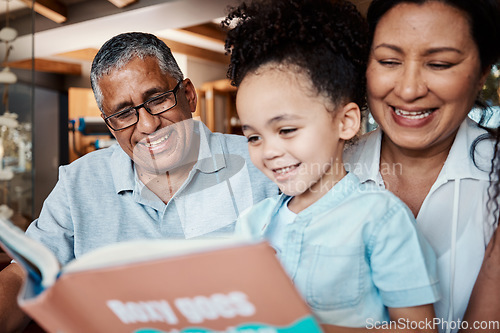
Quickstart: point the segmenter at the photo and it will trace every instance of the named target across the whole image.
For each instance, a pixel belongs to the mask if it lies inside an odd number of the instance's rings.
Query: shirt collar
[[[213,173],[225,167],[226,163],[223,146],[219,138],[214,135],[201,121],[194,120],[194,130],[199,134],[200,142],[200,147],[198,156],[198,160],[193,168],[205,173]],[[117,145],[112,154],[110,160],[110,165],[114,183],[117,193],[124,191],[132,191],[136,189],[142,190],[143,186],[136,187],[137,182],[139,181],[135,174],[135,168],[133,163],[129,156]]]
[[[200,138],[200,146],[198,160],[194,167],[196,169],[204,173],[213,173],[227,166],[226,165],[224,150],[221,142],[218,137],[213,134],[202,122],[195,120],[195,129]]]
[[[475,165],[470,153],[473,142],[478,137],[487,133],[486,130],[482,129],[472,120],[467,117],[460,126],[442,170],[438,177],[438,181],[446,182],[447,180],[468,178],[482,180],[488,180],[491,160],[494,143],[492,140],[482,140],[476,147],[474,152],[477,166]],[[362,139],[364,142],[361,149],[352,148],[353,154],[360,158],[350,160],[357,161],[350,164],[346,164],[346,169],[354,171],[362,183],[369,180],[373,181],[377,184],[383,186],[383,180],[379,169],[380,165],[380,156],[382,137],[382,132],[379,128],[369,133]]]
[[[135,169],[132,161],[128,155],[123,151],[119,145],[116,145],[112,154],[111,155],[109,164],[110,166],[110,171],[112,175],[115,188],[117,193],[124,191],[133,191],[135,184]]]
[[[381,176],[379,168],[382,137],[382,131],[378,128],[366,134],[362,139],[364,144],[360,144],[361,149],[356,149],[356,142],[349,152],[354,155],[357,155],[358,158],[352,158],[345,156],[344,161],[353,161],[351,162],[345,162],[345,170],[354,172],[362,183],[370,180],[375,182],[379,185],[383,185],[383,180]]]
[[[482,180],[489,180],[489,172],[494,144],[493,140],[483,140],[479,142],[473,151],[476,164],[471,157],[471,148],[475,140],[482,135],[487,134],[487,131],[481,128],[472,120],[467,117],[465,121],[460,126],[453,144],[444,165],[441,173],[439,177],[447,180],[456,179],[463,179],[468,178]]]
[[[348,173],[324,195],[311,205],[300,212],[297,215],[302,218],[307,218],[307,216],[316,216],[326,212],[330,212],[334,208],[344,201],[347,196],[352,194],[360,184],[358,177],[352,173]],[[276,215],[281,206],[292,197],[282,193],[279,197],[272,213],[271,216]]]
[[[299,215],[313,215],[317,216],[327,212],[331,212],[331,210],[339,205],[344,201],[346,197],[352,194],[360,184],[359,180],[353,173],[349,172],[338,182],[324,195],[320,198],[316,202],[299,213]]]

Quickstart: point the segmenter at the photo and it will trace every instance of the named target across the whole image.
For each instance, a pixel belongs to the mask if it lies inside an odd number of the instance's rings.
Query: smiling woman
[[[500,4],[495,0],[464,1],[460,0],[373,0],[368,11],[371,39],[370,55],[366,74],[368,103],[372,116],[379,125],[379,129],[366,135],[344,154],[349,166],[363,165],[363,168],[350,168],[366,183],[372,183],[392,191],[407,204],[416,218],[418,227],[430,242],[438,258],[438,271],[443,297],[435,305],[441,331],[457,331],[460,325],[454,325],[463,318],[473,286],[481,266],[486,247],[495,227],[494,220],[487,208],[489,179],[488,174],[493,148],[492,140],[476,140],[488,136],[488,132],[466,117],[473,107],[484,105],[477,99],[492,66],[500,59],[500,45],[489,41],[500,41]],[[397,172],[380,172],[385,165],[398,165]]]
[[[461,12],[440,2],[432,2],[427,5],[401,4],[390,11],[380,19],[373,38],[371,55],[367,71],[368,92],[371,113],[386,135],[388,150],[401,149],[417,150],[422,154],[431,156],[441,152],[447,155],[447,150],[451,145],[459,126],[469,111],[485,80],[485,73],[481,68],[478,49],[470,34],[467,19]],[[392,29],[398,29],[398,34],[391,33]],[[413,207],[414,214],[418,212],[418,207]]]

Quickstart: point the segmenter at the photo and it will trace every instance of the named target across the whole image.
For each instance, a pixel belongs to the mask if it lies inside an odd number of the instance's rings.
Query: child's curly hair
[[[368,52],[367,24],[354,5],[348,1],[342,0],[256,0],[250,3],[243,3],[236,7],[230,8],[229,14],[221,24],[229,29],[225,45],[226,51],[231,57],[228,73],[233,85],[239,86],[248,72],[256,70],[264,64],[273,63],[297,66],[307,74],[318,94],[327,96],[334,105],[344,102],[355,102],[362,108],[366,107],[365,98],[365,74]]]

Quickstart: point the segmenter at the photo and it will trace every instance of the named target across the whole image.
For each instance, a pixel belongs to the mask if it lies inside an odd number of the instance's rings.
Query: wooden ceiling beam
[[[110,2],[114,5],[119,8],[122,8],[127,6],[133,3],[137,2],[137,0],[107,0]]]
[[[84,48],[86,49],[82,49],[71,51],[56,54],[57,57],[61,57],[92,62],[94,58],[98,51],[98,49],[94,48]]]
[[[224,44],[226,36],[226,34],[223,30],[218,24],[214,23],[207,23],[178,29],[179,31],[186,32],[191,34],[195,34],[196,36],[205,38],[217,42]]]
[[[225,64],[229,64],[229,57],[222,53],[217,52],[205,49],[175,41],[161,38],[171,49],[173,53],[174,52],[180,53],[199,58],[215,62]],[[92,62],[98,50],[94,48],[88,48],[84,49],[61,53],[57,54],[56,56]]]
[[[161,39],[171,48],[172,52],[180,53],[210,61],[227,65],[229,62],[229,56],[224,54],[175,41],[162,38]],[[80,64],[71,63],[69,62],[49,60],[48,59],[34,58],[35,71],[47,72],[61,74],[78,76],[82,74],[82,69]],[[57,56],[81,60],[92,61],[98,49],[90,48],[57,54]],[[15,61],[1,65],[13,68],[32,70],[32,61],[30,58],[25,60]]]
[[[229,56],[215,51],[209,50],[202,48],[179,42],[163,38],[159,38],[162,40],[169,46],[172,52],[176,52],[203,59],[214,62],[225,64],[229,64]]]
[[[65,5],[61,3],[56,0],[35,0],[34,6],[32,0],[21,0],[27,7],[32,8],[39,14],[57,23],[64,23],[67,19],[67,9]]]
[[[33,59],[35,60],[29,59],[24,60],[9,62],[1,66],[7,66],[11,68],[23,69],[30,70],[33,68],[33,62],[35,71],[46,72],[61,74],[80,76],[82,73],[82,69],[80,64],[71,63],[38,58]]]

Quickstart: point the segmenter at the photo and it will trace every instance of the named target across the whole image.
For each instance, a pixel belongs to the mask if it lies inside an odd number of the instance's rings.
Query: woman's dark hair
[[[499,215],[500,185],[500,127],[494,131],[493,135],[495,139],[494,152],[491,164],[490,179],[490,186],[488,190],[488,208],[490,212],[493,212],[494,219],[493,224],[498,224]]]
[[[230,29],[227,34],[225,47],[231,58],[228,75],[234,85],[238,87],[248,73],[256,70],[263,65],[272,63],[290,65],[305,73],[318,93],[326,96],[336,105],[347,100],[357,103],[362,109],[365,105],[365,75],[368,52],[367,27],[365,20],[352,3],[342,0],[257,0],[250,3],[244,2],[238,6],[231,8],[222,25]]]

